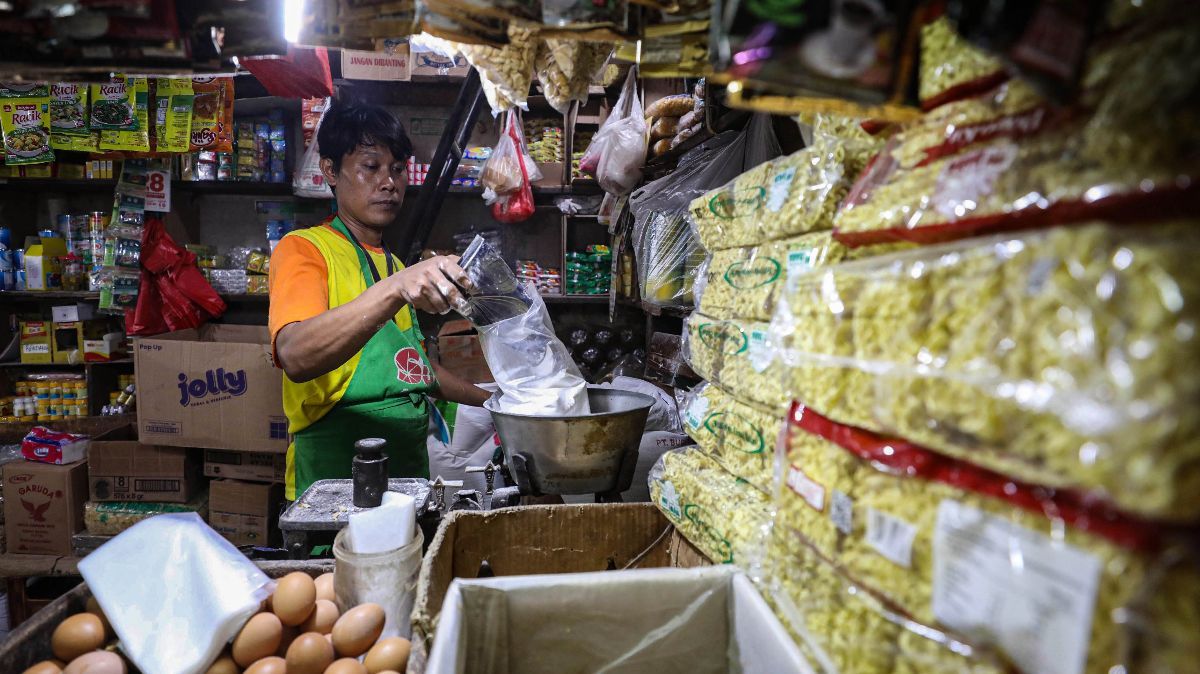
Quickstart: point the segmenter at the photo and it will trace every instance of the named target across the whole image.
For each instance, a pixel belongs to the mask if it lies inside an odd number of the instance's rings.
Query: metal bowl
[[[591,415],[555,417],[510,414],[488,407],[500,438],[507,466],[522,493],[537,495],[596,494],[620,492],[629,488],[648,414],[655,401],[648,395],[608,388],[588,387]]]

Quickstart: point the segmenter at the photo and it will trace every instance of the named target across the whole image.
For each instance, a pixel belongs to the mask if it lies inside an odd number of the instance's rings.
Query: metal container
[[[591,414],[565,417],[528,416],[505,413],[488,406],[498,433],[509,470],[521,491],[527,494],[605,494],[618,493],[629,488],[648,414],[654,400],[644,394],[590,386],[588,392]]]

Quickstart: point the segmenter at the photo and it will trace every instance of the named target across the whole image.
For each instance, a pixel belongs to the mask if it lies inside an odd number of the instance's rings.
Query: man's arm
[[[434,396],[444,400],[477,407],[482,405],[491,395],[489,392],[464,379],[458,375],[445,369],[438,362],[431,362],[438,381],[438,388]]]
[[[470,282],[453,257],[435,257],[400,271],[372,286],[352,301],[307,319],[288,324],[280,329],[275,339],[275,349],[278,362],[291,381],[301,383],[330,372],[346,362],[365,345],[370,338],[406,304],[431,313],[445,313],[453,305],[464,301],[451,279],[464,288],[471,289]]]

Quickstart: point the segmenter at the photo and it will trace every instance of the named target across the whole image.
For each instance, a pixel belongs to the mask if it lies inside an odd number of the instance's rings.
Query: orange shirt
[[[271,257],[269,272],[269,327],[273,350],[277,334],[285,325],[309,319],[329,309],[328,270],[323,256],[311,242],[296,236],[283,238],[277,245]],[[383,249],[363,244],[364,248],[374,255],[383,255]],[[332,230],[330,225],[320,225]]]

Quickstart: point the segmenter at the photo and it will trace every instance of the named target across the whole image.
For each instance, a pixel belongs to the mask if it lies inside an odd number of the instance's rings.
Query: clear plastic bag
[[[507,148],[504,152],[503,164],[496,167],[494,176],[499,180],[503,177],[503,187],[507,187],[514,175],[519,178],[516,188],[509,193],[496,196],[491,203],[493,216],[498,222],[512,223],[522,221],[532,216],[536,208],[532,193],[532,182],[541,178],[542,174],[528,153],[523,134],[520,113],[514,110],[509,112],[502,144]],[[485,190],[485,201],[490,197]],[[517,173],[511,173],[515,167]]]
[[[888,636],[868,643],[915,672],[962,672],[967,663],[936,643],[922,643],[918,634],[932,635],[966,654],[995,649],[1026,672],[1191,671],[1195,607],[1200,605],[1200,566],[1186,533],[1151,524],[1074,493],[1021,482],[903,441],[839,424],[797,404],[788,416],[785,451],[786,480],[777,493],[776,540],[769,555],[801,616],[824,591],[839,591],[848,598],[852,587],[887,604],[858,605],[860,615]],[[823,640],[835,638],[827,626],[817,630]],[[817,558],[826,569],[809,572]],[[987,671],[1003,671],[985,660]]]
[[[117,536],[79,562],[79,570],[119,638],[122,651],[140,671],[164,674],[201,674],[273,591],[273,584],[259,568],[194,514],[163,514],[140,523]]]
[[[774,448],[785,413],[767,411],[752,403],[740,401],[709,382],[705,382],[689,391],[679,393],[679,403],[685,431],[707,455],[728,472],[745,481],[766,495],[773,495],[776,482]]]
[[[333,199],[333,193],[325,179],[320,167],[320,157],[317,136],[321,124],[330,105],[330,99],[326,98],[324,103],[320,105],[321,112],[315,128],[312,133],[312,141],[304,153],[293,179],[293,192],[296,196],[312,198],[322,198]]]
[[[637,68],[630,69],[620,96],[611,114],[596,134],[581,160],[581,170],[591,172],[594,166],[594,174],[605,192],[618,196],[628,194],[640,182],[647,149],[646,126],[643,109],[636,85]]]
[[[479,73],[487,99],[494,115],[516,108],[527,109],[527,99],[533,77],[538,41],[533,27],[514,22],[509,24],[507,31],[509,43],[500,48],[481,45],[461,45],[461,53]]]
[[[526,313],[532,305],[537,290],[531,286],[519,284],[513,271],[498,250],[481,235],[476,235],[461,256],[460,264],[476,289],[468,297],[465,306],[455,308],[477,327],[520,316]]]
[[[587,391],[587,384],[571,356],[571,351],[557,338],[544,302],[531,283],[525,285],[526,292],[531,298],[531,305],[523,314],[487,325],[477,326],[482,352],[501,392],[488,401],[487,406],[507,413],[540,416],[576,416],[590,413]]]
[[[520,163],[520,150],[512,131],[512,113],[508,113],[505,118],[504,129],[493,152],[484,165],[479,179],[484,189],[484,201],[490,205],[502,197],[508,196],[520,188],[523,178]]]
[[[603,71],[613,48],[612,43],[584,42],[579,40],[550,38],[542,41],[535,60],[536,75],[541,83],[548,103],[560,113],[566,115],[574,101],[587,102],[590,85]]]
[[[1147,517],[1192,523],[1200,514],[1200,417],[1193,412],[1200,395],[1200,360],[1192,335],[1200,293],[1194,268],[1200,245],[1195,221],[1136,227],[1098,224],[972,239],[840,264],[807,274],[780,304],[757,353],[773,361],[755,381],[743,382],[749,359],[722,345],[747,344],[747,356],[757,343],[744,333],[761,328],[740,321],[718,322],[696,313],[689,322],[692,363],[697,372],[752,394],[760,390],[797,398],[840,423],[903,437],[939,452],[1036,484],[1077,490]]]

